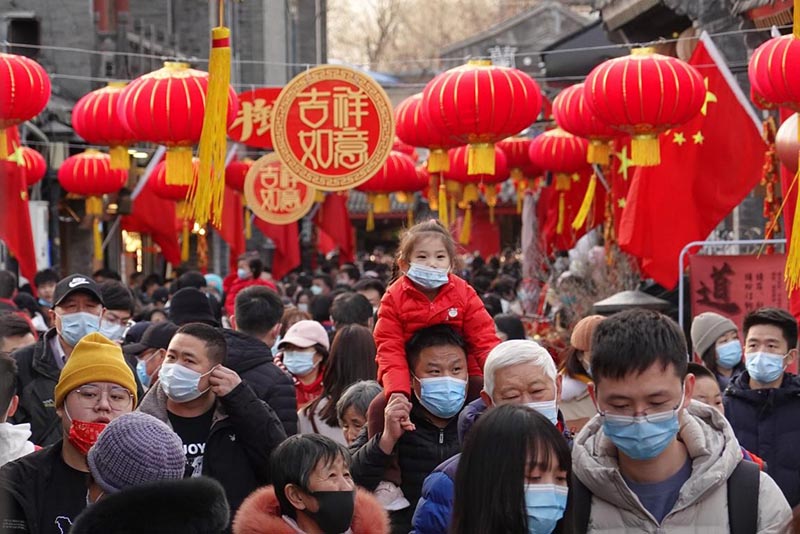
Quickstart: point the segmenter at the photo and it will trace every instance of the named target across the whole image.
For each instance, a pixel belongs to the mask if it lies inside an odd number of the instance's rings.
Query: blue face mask
[[[250,272],[249,270],[243,268],[239,268],[238,270],[237,268],[237,277],[241,280],[247,279]]]
[[[147,360],[138,360],[136,367],[137,376],[141,384],[145,389],[149,388],[150,384],[150,377],[146,370],[147,364]]]
[[[315,296],[321,295],[323,291],[322,287],[316,285],[312,285],[310,288],[311,293]]]
[[[557,422],[558,410],[556,400],[549,401],[526,403],[526,406],[538,412],[548,418],[554,426]]]
[[[189,402],[196,399],[208,391],[208,389],[201,391],[198,388],[201,378],[212,372],[213,368],[206,373],[202,374],[181,365],[174,363],[163,363],[159,372],[159,379],[162,389],[168,398],[178,403]]]
[[[732,369],[740,363],[742,358],[742,346],[738,339],[736,339],[716,347],[717,357],[717,362],[720,367],[727,369]]]
[[[100,325],[99,332],[103,335],[109,339],[113,341],[118,342],[122,341],[126,326],[114,323],[107,322],[103,321]]]
[[[747,354],[746,364],[746,368],[751,378],[760,383],[765,384],[771,383],[776,381],[783,375],[784,369],[784,355],[776,354],[765,352],[756,352]]]
[[[429,267],[416,263],[412,263],[409,268],[406,274],[413,282],[427,289],[437,289],[448,282],[448,270]]]
[[[420,382],[421,388],[421,393],[419,399],[422,405],[433,415],[444,419],[448,419],[456,415],[461,409],[465,403],[467,382],[452,377],[444,376],[445,377],[415,378]]]
[[[304,376],[308,374],[314,369],[316,365],[313,360],[316,352],[288,351],[283,352],[283,362],[288,371],[295,376]]]
[[[50,308],[52,304],[44,299],[43,298],[39,298],[38,301],[39,304],[44,307],[49,308]]]
[[[96,315],[86,312],[77,312],[75,313],[60,315],[61,325],[60,335],[69,346],[75,347],[82,338],[87,335],[98,331],[100,324],[100,318]]]
[[[525,484],[525,501],[529,534],[551,534],[555,529],[559,520],[563,517],[567,502],[568,490],[567,486],[559,486],[551,484]]]
[[[622,453],[635,460],[643,460],[655,458],[662,453],[675,437],[679,429],[678,411],[680,404],[675,408],[666,412],[638,416],[628,416],[600,413],[603,423],[603,430],[606,435]]]

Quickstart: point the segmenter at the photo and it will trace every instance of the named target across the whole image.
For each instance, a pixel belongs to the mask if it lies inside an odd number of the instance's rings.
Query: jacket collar
[[[160,386],[160,381],[156,381],[150,388],[145,396],[140,403],[138,410],[148,414],[158,419],[172,427],[168,415],[167,402],[168,398]],[[216,399],[215,404],[214,413],[212,419],[212,427],[218,423],[228,418],[228,416],[225,412],[221,402]]]
[[[58,382],[60,374],[60,369],[55,365],[54,356],[50,343],[53,338],[57,336],[56,328],[52,327],[43,335],[39,338],[34,346],[34,350],[32,362],[33,369],[37,372]]]

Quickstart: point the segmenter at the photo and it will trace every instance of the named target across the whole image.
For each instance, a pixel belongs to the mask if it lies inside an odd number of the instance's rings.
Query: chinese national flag
[[[338,246],[340,264],[355,261],[355,243],[354,232],[347,207],[347,195],[338,193],[331,193],[326,195],[325,200],[316,215],[314,221],[317,227],[318,239],[317,249],[325,255]]]
[[[761,136],[761,126],[743,93],[725,64],[721,55],[707,35],[703,34],[689,63],[699,70],[706,83],[707,97],[701,112],[687,124],[660,135],[661,161],[660,166],[636,168],[619,225],[619,243],[622,249],[639,259],[644,273],[666,288],[675,288],[679,278],[678,258],[681,250],[689,242],[706,239],[712,230],[741,202],[760,180],[766,146]]]
[[[175,211],[175,202],[161,198],[155,194],[151,188],[144,187],[133,203],[133,207],[131,215],[123,217],[122,226],[124,230],[150,234],[155,242],[161,249],[161,253],[168,262],[175,266],[181,263],[181,252],[177,237],[175,225],[176,218]]]
[[[33,282],[37,269],[33,238],[28,204],[27,185],[22,167],[13,161],[3,160],[0,163],[0,237],[17,260],[21,275]]]
[[[228,187],[225,187],[223,199],[223,205],[222,216],[219,227],[214,227],[222,239],[228,244],[230,251],[229,257],[231,271],[235,271],[239,256],[246,251],[243,208],[242,199],[240,193]]]
[[[280,225],[269,223],[255,216],[254,223],[259,230],[273,241],[275,248],[271,272],[273,279],[280,280],[290,272],[301,264],[300,241],[298,231],[298,223],[294,222],[286,225]]]

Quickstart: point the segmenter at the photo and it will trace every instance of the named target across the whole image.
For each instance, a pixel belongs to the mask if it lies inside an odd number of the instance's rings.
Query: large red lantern
[[[84,95],[75,105],[72,112],[72,125],[75,130],[87,143],[110,146],[111,169],[129,169],[128,145],[137,140],[120,116],[119,101],[125,87],[126,82],[110,82],[107,86]]]
[[[379,171],[367,181],[355,189],[367,193],[369,209],[368,213],[367,226],[368,231],[374,230],[374,214],[388,213],[391,208],[389,193],[399,192],[412,193],[423,189],[425,185],[420,183],[419,178],[413,159],[406,154],[396,151],[391,151],[388,158]]]
[[[508,179],[509,173],[506,155],[499,147],[493,145],[494,157],[493,173],[469,174],[469,149],[467,145],[449,150],[450,164],[450,170],[444,175],[447,179],[457,182],[463,187],[459,204],[461,208],[465,210],[465,214],[460,241],[463,245],[470,243],[471,218],[471,204],[480,199],[481,186],[497,184]],[[484,187],[486,202],[490,209],[490,221],[494,222],[494,208],[496,204],[496,189],[492,187]]]
[[[748,76],[755,93],[771,104],[791,109],[800,113],[800,56],[800,40],[791,35],[785,35],[768,40],[757,48],[751,57],[748,68]]]
[[[579,83],[566,88],[557,95],[553,102],[553,112],[554,118],[559,127],[571,134],[589,139],[589,145],[587,155],[587,162],[604,165],[608,164],[610,155],[609,141],[617,136],[617,132],[599,119],[589,107],[585,100],[584,83]]]
[[[119,104],[119,113],[124,123],[137,139],[167,146],[166,163],[166,179],[168,183],[188,185],[192,183],[192,146],[199,142],[203,125],[208,85],[208,73],[190,68],[187,63],[175,62],[165,62],[164,67],[135,79],[123,89]],[[234,89],[229,86],[227,120],[228,127],[233,122],[238,111],[238,102]]]
[[[27,57],[12,54],[0,53],[0,159],[6,159],[9,155],[6,146],[5,129],[33,118],[43,110],[49,101],[51,89],[50,80],[46,72],[38,63]]]
[[[660,164],[660,147],[658,137],[660,133],[689,121],[700,111],[705,100],[706,91],[701,74],[689,64],[676,58],[657,54],[650,47],[633,49],[629,56],[607,60],[593,69],[586,79],[584,90],[586,102],[597,117],[615,130],[632,136],[631,152],[633,164],[640,166],[652,166]]]
[[[47,169],[45,158],[36,150],[32,148],[23,146],[18,149],[22,161],[20,162],[24,168],[25,176],[28,187],[31,187],[43,179],[46,173]]]
[[[424,116],[422,111],[423,93],[418,93],[403,100],[395,109],[395,125],[397,138],[411,146],[427,148],[430,152],[427,166],[429,172],[436,173],[448,170],[449,161],[447,153],[447,149],[457,146],[462,143],[453,142],[446,134],[434,128]]]
[[[89,149],[81,153],[67,158],[62,164],[58,171],[58,180],[62,188],[69,193],[76,195],[85,196],[86,215],[93,219],[94,242],[95,260],[101,260],[103,256],[102,239],[99,224],[103,214],[103,203],[102,196],[118,191],[127,182],[127,172],[111,169],[109,155],[93,149]]]
[[[541,108],[542,98],[538,84],[528,75],[517,69],[491,65],[491,61],[473,61],[440,74],[427,84],[423,93],[423,116],[429,120],[433,127],[446,135],[451,142],[459,144],[470,144],[468,174],[494,174],[494,143],[524,130],[536,120]]]

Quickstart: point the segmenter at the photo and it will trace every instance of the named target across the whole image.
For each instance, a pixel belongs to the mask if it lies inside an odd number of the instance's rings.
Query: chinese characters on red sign
[[[247,205],[257,217],[267,222],[275,224],[287,224],[297,221],[307,214],[314,202],[315,190],[300,180],[283,165],[275,153],[263,156],[253,164],[246,177],[244,187],[244,194]]]
[[[785,256],[779,254],[769,255],[725,256],[695,255],[690,258],[690,277],[692,316],[708,311],[715,312],[730,318],[740,329],[745,315],[751,311],[766,306],[787,309],[788,303],[784,280]]]
[[[238,96],[240,107],[238,114],[228,130],[228,134],[231,139],[242,144],[253,147],[271,149],[273,145],[272,134],[272,113],[274,103],[283,88],[277,87],[266,87],[240,93]]]
[[[283,90],[275,103],[273,119],[274,128],[273,135],[275,149],[283,163],[302,180],[318,189],[329,191],[351,189],[371,178],[382,166],[390,153],[394,139],[394,124],[391,103],[382,88],[367,75],[347,67],[323,65],[296,76]]]

